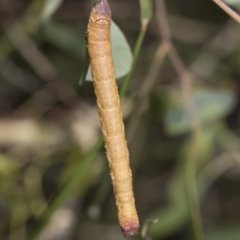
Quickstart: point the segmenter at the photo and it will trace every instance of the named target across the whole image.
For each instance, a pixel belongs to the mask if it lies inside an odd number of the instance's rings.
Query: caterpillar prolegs
[[[118,208],[118,216],[119,222],[125,237],[138,234],[139,222],[135,206],[135,201],[132,186],[132,176],[129,161],[129,155],[126,141],[118,91],[115,75],[113,60],[111,54],[110,28],[111,24],[111,12],[107,0],[97,0],[91,12],[87,30],[87,44],[90,60],[90,67],[92,75],[95,93],[97,101],[98,110],[104,138],[107,157],[110,169],[110,173],[114,190],[117,208]]]

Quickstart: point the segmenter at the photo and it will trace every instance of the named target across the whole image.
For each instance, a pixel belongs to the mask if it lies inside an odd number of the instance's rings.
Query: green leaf
[[[198,90],[193,93],[193,98],[197,116],[199,120],[202,125],[208,124],[209,122],[216,121],[226,116],[233,108],[235,104],[236,100],[234,96],[230,91],[220,90],[211,90],[201,89],[203,90]],[[176,135],[184,133],[190,130],[191,127],[190,122],[189,114],[186,107],[185,103],[180,99],[180,105],[170,108],[167,112],[164,118],[164,122],[167,132],[172,135]]]
[[[206,240],[227,240],[225,239],[234,240],[239,240],[240,238],[240,231],[238,226],[234,227],[228,227],[224,226],[223,228],[216,229],[209,231],[207,235]]]
[[[44,6],[43,10],[41,14],[41,21],[44,22],[48,20],[57,10],[61,4],[62,4],[63,0],[47,0]]]
[[[150,234],[153,239],[164,238],[176,231],[185,224],[189,218],[188,209],[188,202],[186,198],[185,180],[185,176],[186,160],[192,149],[192,139],[190,138],[184,143],[178,156],[179,156],[178,163],[176,170],[171,183],[170,183],[168,195],[169,201],[168,206],[162,209],[153,212],[150,216],[152,218],[157,218],[159,221],[150,228]],[[201,199],[205,195],[207,191],[214,179],[209,180],[209,175],[205,174],[202,174],[207,164],[213,155],[213,151],[215,143],[214,138],[215,134],[218,130],[217,126],[213,126],[202,130],[195,144],[195,148],[197,159],[197,182],[199,198]]]
[[[140,4],[141,16],[141,20],[144,25],[144,23],[147,24],[149,22],[152,16],[153,10],[153,1],[151,0],[139,0]]]
[[[130,71],[132,63],[132,53],[129,45],[124,35],[118,26],[113,22],[112,21],[111,29],[111,33],[112,51],[112,55],[114,63],[116,76],[117,79],[122,77],[128,73]],[[92,77],[89,69],[88,71],[86,79],[87,80],[92,81]]]

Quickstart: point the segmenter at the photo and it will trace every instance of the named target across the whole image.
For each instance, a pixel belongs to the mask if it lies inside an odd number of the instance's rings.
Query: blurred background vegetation
[[[136,239],[170,240],[175,239],[240,240],[240,213],[239,209],[240,195],[240,117],[240,84],[240,26],[211,0],[178,1],[168,0],[164,9],[164,0],[120,0],[109,0],[113,18],[128,41],[115,37],[119,30],[112,35],[113,40],[116,72],[124,68],[131,72],[118,80],[130,154],[136,203],[143,231],[141,235],[131,238]],[[117,222],[117,215],[100,128],[92,82],[87,80],[80,86],[79,79],[88,64],[85,55],[85,35],[90,9],[90,0],[0,0],[0,148],[0,239],[18,240],[31,239],[57,240],[124,239]],[[228,0],[227,3],[237,11],[240,1]],[[134,52],[132,66],[130,61],[131,55],[130,48]]]

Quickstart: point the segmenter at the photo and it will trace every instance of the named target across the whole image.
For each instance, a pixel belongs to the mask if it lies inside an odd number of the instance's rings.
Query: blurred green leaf
[[[43,215],[36,227],[34,228],[30,234],[27,239],[30,240],[36,239],[36,237],[40,234],[43,229],[48,223],[50,219],[54,213],[64,202],[77,187],[80,183],[83,183],[81,186],[83,187],[84,185],[84,180],[87,175],[88,169],[90,168],[91,164],[97,153],[102,146],[103,142],[103,138],[99,138],[97,142],[93,148],[84,156],[78,161],[78,165],[74,168],[73,172],[69,178],[62,187],[61,191],[58,194],[52,203]],[[79,191],[83,191],[83,189],[79,189]]]
[[[129,45],[124,35],[118,26],[113,22],[112,21],[111,29],[111,33],[112,51],[112,55],[114,63],[116,76],[117,79],[122,77],[128,73],[130,71],[132,63],[132,53]],[[92,77],[89,69],[86,78],[86,80],[92,81]]]
[[[14,175],[19,170],[20,166],[17,161],[16,161],[8,156],[3,154],[0,154],[0,178],[8,178]]]
[[[231,6],[238,7],[240,6],[240,0],[223,0],[225,3]]]
[[[228,227],[224,226],[224,227],[217,229],[212,230],[207,233],[206,240],[239,240],[240,238],[240,231],[239,227]]]
[[[27,197],[29,204],[29,209],[34,216],[38,218],[47,208],[47,203],[45,200],[42,187],[42,176],[43,174],[39,168],[33,165],[30,165],[26,170],[24,176],[24,183],[25,189],[24,187],[26,197]]]
[[[44,22],[48,20],[50,19],[48,18],[52,18],[51,17],[57,10],[61,4],[62,4],[63,0],[47,0],[45,3],[43,10],[41,14],[41,18],[40,16],[42,22]]]
[[[39,31],[40,20],[40,16],[46,0],[34,0],[28,5],[27,10],[26,10],[21,18],[20,22],[21,26],[26,33],[29,34],[34,34]],[[1,62],[9,55],[13,49],[14,51],[14,47],[12,44],[6,36],[7,35],[3,35],[0,39],[0,62]]]
[[[85,44],[85,39],[80,35],[75,32],[68,27],[58,23],[47,23],[49,24],[45,24],[42,30],[42,35],[45,40],[49,42],[72,55],[78,58],[79,59],[83,59],[86,43]]]
[[[158,222],[150,227],[150,235],[154,238],[165,237],[171,234],[185,224],[188,218],[189,218],[188,211],[187,201],[185,193],[185,166],[187,157],[192,146],[191,144],[191,138],[190,140],[185,142],[179,154],[179,162],[174,176],[172,182],[170,186],[168,195],[170,202],[168,207],[161,210],[156,211],[150,216],[153,218],[158,218]],[[214,138],[217,128],[212,126],[202,130],[197,140],[195,148],[198,163],[197,167],[198,177],[198,192],[200,197],[202,197],[210,185],[210,182],[206,187],[205,184],[206,180],[208,176],[201,176],[201,170],[205,167],[207,163],[211,158],[213,151],[215,142],[213,138]]]
[[[226,116],[233,108],[236,101],[235,97],[232,92],[224,90],[208,90],[204,89],[202,90],[198,90],[193,93],[193,98],[198,118],[199,118],[201,125],[204,125],[222,118]],[[168,110],[164,118],[164,123],[166,127],[167,132],[172,135],[176,135],[184,133],[190,130],[191,126],[190,125],[190,120],[188,112],[185,103],[180,99],[180,105],[172,107]]]
[[[31,2],[21,18],[20,24],[27,34],[34,34],[38,32],[40,24],[41,24],[41,15],[47,0],[35,0]]]
[[[153,1],[151,0],[139,0],[140,4],[141,16],[141,20],[143,24],[147,24],[151,18],[152,17],[153,9]]]

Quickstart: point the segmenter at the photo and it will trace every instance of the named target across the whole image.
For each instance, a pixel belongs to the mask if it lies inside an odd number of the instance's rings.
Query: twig
[[[168,53],[174,67],[179,77],[183,95],[184,96],[188,111],[191,122],[193,132],[198,132],[200,124],[199,123],[196,112],[192,97],[191,80],[190,74],[185,67],[172,42],[168,24],[166,11],[165,4],[163,0],[156,0],[156,9],[157,17],[159,28],[163,41],[168,47]]]
[[[168,46],[168,54],[173,65],[179,77],[183,96],[185,100],[188,113],[190,118],[192,133],[191,138],[190,138],[193,145],[189,152],[189,156],[187,158],[185,173],[185,178],[186,196],[188,204],[189,213],[191,218],[193,237],[194,240],[203,240],[203,234],[200,210],[197,194],[196,172],[197,160],[197,145],[199,137],[200,130],[200,126],[199,121],[197,117],[195,106],[192,98],[192,94],[191,79],[190,74],[185,67],[183,62],[173,44],[171,38],[171,36],[167,20],[167,16],[165,4],[164,0],[156,0],[156,10],[158,23],[160,32],[164,43]]]
[[[146,32],[146,27],[144,24],[141,28],[141,30],[138,36],[137,41],[134,48],[133,56],[133,60],[130,72],[125,76],[123,82],[121,86],[120,95],[121,100],[125,95],[127,90],[127,88],[128,86],[134,70],[142,45]]]
[[[218,71],[219,68],[221,68],[220,60],[233,52],[239,44],[240,38],[240,29],[238,25],[230,19],[212,39],[213,40],[209,40],[205,46],[203,46],[203,50],[198,57],[188,68],[191,73],[198,78],[203,80],[207,79],[211,79],[213,73]]]
[[[217,5],[225,11],[228,15],[239,23],[240,23],[240,15],[236,12],[230,8],[230,7],[220,0],[213,0]]]
[[[58,78],[57,73],[48,60],[36,47],[34,42],[28,37],[22,29],[20,25],[16,24],[12,26],[3,25],[6,34],[9,39],[16,48],[20,53],[24,59],[25,59],[38,75],[40,78],[47,82],[54,80],[54,79]]]
[[[168,51],[168,47],[165,43],[160,43],[158,47],[154,57],[149,71],[141,88],[139,92],[138,101],[135,108],[136,109],[132,116],[131,117],[127,126],[127,137],[128,141],[131,141],[131,139],[140,119],[140,117],[144,110],[145,104],[146,99],[156,80],[159,72],[160,71],[160,67]]]
[[[190,140],[189,145],[189,149],[186,158],[185,171],[184,175],[186,195],[186,202],[188,207],[189,215],[191,220],[193,239],[196,240],[202,240],[204,239],[203,234],[202,223],[200,209],[198,196],[197,181],[197,171],[196,173],[197,165],[197,161],[199,152],[198,151],[198,147],[200,139],[200,134],[192,134]]]
[[[27,36],[25,32],[17,23],[11,26],[3,25],[3,26],[7,36],[12,43],[14,45],[21,55],[28,63],[41,79],[46,82],[48,87],[54,90],[60,100],[66,104],[70,101],[75,100],[78,98],[76,94],[74,89],[70,86],[64,83],[64,82],[59,76],[51,62],[47,59],[43,53],[38,50],[35,44],[30,37]]]
[[[148,95],[150,91],[154,84],[158,74],[161,66],[165,57],[168,52],[168,45],[167,45],[163,42],[164,43],[160,43],[157,49],[151,65],[150,68],[150,69],[146,78],[146,81],[144,81],[143,85],[139,93],[139,98],[141,99]]]

